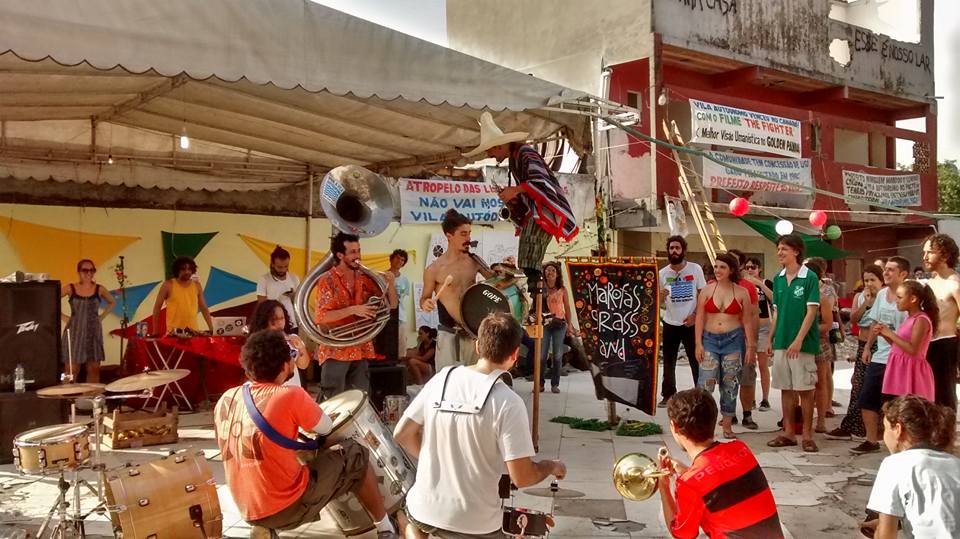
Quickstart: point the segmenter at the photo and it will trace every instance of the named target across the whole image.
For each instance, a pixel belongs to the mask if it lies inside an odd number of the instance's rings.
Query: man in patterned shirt
[[[334,326],[362,319],[373,319],[376,315],[376,306],[367,303],[370,298],[381,293],[377,284],[360,269],[361,250],[358,236],[340,232],[331,241],[331,251],[336,259],[336,265],[320,276],[317,282],[317,307],[315,321],[322,326]],[[338,349],[320,344],[317,348],[317,358],[321,365],[321,399],[327,399],[348,389],[369,390],[368,362],[375,357],[372,340],[359,344]],[[393,272],[387,272],[384,276],[387,286],[387,298],[390,306],[396,306],[397,302]]]

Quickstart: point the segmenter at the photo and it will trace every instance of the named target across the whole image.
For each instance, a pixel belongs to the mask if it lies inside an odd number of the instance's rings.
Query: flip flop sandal
[[[792,447],[798,445],[796,441],[790,439],[783,436],[779,436],[767,443],[768,447],[777,447],[775,448],[784,447]]]
[[[734,439],[738,439],[735,433],[733,432],[724,432],[723,435],[724,439],[732,440]]]
[[[803,440],[802,443],[802,448],[804,452],[808,452],[813,453],[819,452],[819,448],[813,440]]]

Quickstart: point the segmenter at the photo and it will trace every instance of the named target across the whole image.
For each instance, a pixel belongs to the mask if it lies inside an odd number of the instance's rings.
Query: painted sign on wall
[[[690,100],[692,133],[691,142],[739,148],[797,158],[801,157],[801,121],[692,99]]]
[[[844,194],[873,203],[899,207],[916,206],[920,204],[920,178],[919,174],[893,175],[877,175],[860,172],[843,170]]]
[[[454,209],[476,222],[499,222],[498,212],[503,205],[494,186],[486,182],[473,182],[442,180],[400,179],[399,185],[401,212],[401,224],[423,224],[440,223],[448,209]]]
[[[703,157],[703,179],[704,187],[746,191],[762,191],[784,193],[802,193],[801,187],[812,188],[811,159],[794,159],[768,158],[721,152],[711,152],[712,156],[722,162],[791,184],[787,185],[762,179],[724,166]]]

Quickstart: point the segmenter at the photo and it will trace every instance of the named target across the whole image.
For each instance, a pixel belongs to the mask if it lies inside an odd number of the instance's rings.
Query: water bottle
[[[21,393],[25,392],[26,381],[25,376],[25,372],[22,364],[17,364],[14,373],[14,389],[15,393]]]
[[[833,322],[832,327],[829,333],[829,338],[830,342],[835,344],[839,344],[844,342],[844,337],[839,328],[839,322]]]

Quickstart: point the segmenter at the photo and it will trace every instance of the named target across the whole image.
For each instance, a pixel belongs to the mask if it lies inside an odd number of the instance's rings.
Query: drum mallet
[[[453,277],[452,275],[448,275],[445,279],[436,293],[436,297],[439,298],[439,297],[448,285],[450,285],[453,281]]]

